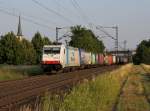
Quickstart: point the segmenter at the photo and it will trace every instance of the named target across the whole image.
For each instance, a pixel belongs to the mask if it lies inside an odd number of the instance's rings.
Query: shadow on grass
[[[149,104],[150,106],[150,73],[147,73],[143,75],[143,81],[142,79],[144,87],[145,96],[147,100],[147,101]]]
[[[44,73],[41,67],[37,65],[38,66],[24,66],[16,69],[16,71],[20,71],[18,72],[25,74],[23,75],[31,76],[42,75]]]
[[[143,75],[143,79],[145,82],[149,82],[150,84],[150,73],[147,73]]]
[[[11,73],[9,74],[14,73],[26,76],[33,76],[40,75],[44,73],[41,67],[39,66],[41,65],[0,65],[0,70],[3,70],[4,73],[7,72]]]

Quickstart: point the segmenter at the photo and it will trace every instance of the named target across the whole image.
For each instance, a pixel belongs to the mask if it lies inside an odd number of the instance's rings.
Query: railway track
[[[45,75],[41,76],[27,78],[19,80],[15,80],[9,81],[0,82],[0,111],[12,111],[13,106],[29,101],[33,98],[35,98],[44,94],[45,91],[53,92],[57,91],[61,89],[65,89],[70,87],[75,84],[84,79],[90,79],[93,77],[91,76],[96,76],[101,73],[103,72],[112,70],[118,67],[119,66],[101,66],[103,67],[89,69],[72,72],[59,74],[57,75],[53,75],[49,76]]]

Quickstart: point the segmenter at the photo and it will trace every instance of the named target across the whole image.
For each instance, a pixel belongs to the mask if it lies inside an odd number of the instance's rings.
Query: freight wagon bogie
[[[44,71],[48,71],[51,72],[52,70],[57,71],[61,70],[62,68],[63,67],[59,64],[51,64],[47,65],[43,65],[41,66]]]

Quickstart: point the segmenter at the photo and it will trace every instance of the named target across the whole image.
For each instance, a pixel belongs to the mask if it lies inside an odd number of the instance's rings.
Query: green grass
[[[42,68],[41,70],[40,66],[30,66],[24,65],[20,66],[8,65],[0,65],[0,81],[4,80],[8,80],[19,79],[30,76],[38,75],[43,73]]]
[[[59,95],[52,95],[48,93],[47,92],[43,98],[42,98],[41,102],[42,106],[42,110],[45,111],[59,111],[59,110],[62,105],[63,101],[62,102],[63,99],[61,98],[64,98]]]
[[[92,81],[87,81],[84,83],[73,88],[73,89],[70,94],[67,95],[63,97],[63,102],[56,102],[59,103],[59,104],[56,109],[60,111],[111,111],[113,106],[116,101],[116,99],[120,90],[121,85],[131,70],[132,65],[130,64],[131,65],[127,65],[117,70],[103,74],[98,77]],[[47,111],[51,109],[47,109],[50,107],[52,109],[54,109],[50,111],[55,111],[55,109],[51,103],[53,103],[53,100],[49,100],[48,102],[45,102],[43,109],[43,111]],[[56,98],[58,99],[60,98]],[[56,100],[58,101],[60,100]],[[55,104],[54,106],[55,107]]]
[[[7,80],[9,80],[20,79],[25,77],[25,75],[19,73],[11,70],[1,69],[0,70],[0,81]]]

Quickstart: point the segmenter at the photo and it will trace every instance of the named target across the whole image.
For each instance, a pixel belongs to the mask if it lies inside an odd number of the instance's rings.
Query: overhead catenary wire
[[[53,22],[49,20],[44,18],[37,17],[32,15],[25,15],[25,14],[22,15],[41,21],[41,22],[47,23],[49,22],[53,24],[56,25],[57,23],[56,22]],[[22,14],[22,13],[21,13]]]
[[[72,0],[70,0],[70,1],[72,5],[76,10],[77,12],[83,20],[86,24],[87,23],[87,19],[85,19],[85,17],[81,12],[81,11],[74,1]]]
[[[7,10],[14,11],[11,13],[17,14],[15,15],[20,14],[28,18],[31,18],[35,20],[33,21],[40,21],[44,23],[48,23],[49,22],[55,25],[57,25],[57,23],[55,22],[53,22],[49,20],[38,16],[38,17],[31,15],[21,11],[19,9],[12,7],[14,8],[7,8]],[[6,9],[6,7],[0,7],[1,8]],[[17,13],[15,13],[16,11],[17,9]]]
[[[64,10],[70,14],[73,14],[74,12],[68,9],[61,4],[56,0],[53,1]]]
[[[96,25],[96,29],[100,30],[102,32],[106,35],[108,36],[106,37],[109,37],[114,40],[115,40],[117,39],[112,36],[106,31],[102,28],[97,26]]]
[[[85,13],[79,4],[76,0],[70,0],[75,9],[76,9],[86,24],[88,24],[88,25],[91,31],[93,28],[92,22],[91,24],[89,17],[85,14]]]
[[[26,17],[22,16],[22,19],[33,24],[43,27],[48,29],[55,30],[55,29],[47,25],[36,22],[33,20]],[[0,8],[0,12],[1,12],[8,15],[16,17],[18,17],[18,15],[5,10]]]
[[[76,18],[80,18],[80,15],[78,15],[79,13],[77,11],[77,13],[72,10],[69,9],[65,7],[60,3],[56,0],[54,0],[56,4],[60,7],[66,12],[69,14],[73,15],[74,16],[76,17],[74,18],[78,17]]]
[[[88,21],[89,21],[89,19],[87,15],[85,14],[83,10],[80,6],[76,0],[72,0],[80,10],[80,11],[85,19]]]
[[[36,0],[30,0],[32,1],[36,4],[49,12],[54,14],[60,17],[61,17],[67,22],[73,23],[72,20],[71,20],[67,18],[63,15],[54,10],[49,8],[40,2]]]

